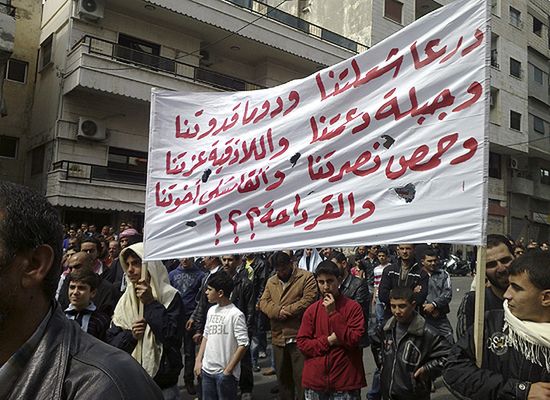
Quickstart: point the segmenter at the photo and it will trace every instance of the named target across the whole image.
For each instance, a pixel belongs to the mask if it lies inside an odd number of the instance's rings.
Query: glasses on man
[[[486,268],[489,269],[495,268],[497,265],[497,263],[500,263],[502,265],[506,265],[510,263],[513,259],[511,256],[507,256],[500,259],[487,262],[486,263]]]

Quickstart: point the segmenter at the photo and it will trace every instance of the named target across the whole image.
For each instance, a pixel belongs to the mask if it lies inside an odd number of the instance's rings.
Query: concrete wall
[[[0,134],[19,138],[17,155],[15,159],[0,158],[0,180],[9,180],[23,184],[26,156],[26,152],[29,124],[33,100],[38,42],[40,30],[41,5],[35,0],[13,0],[12,4],[16,9],[15,38],[13,52],[11,58],[20,61],[27,62],[26,83],[20,83],[5,79],[3,89],[8,109],[8,115],[0,119]]]

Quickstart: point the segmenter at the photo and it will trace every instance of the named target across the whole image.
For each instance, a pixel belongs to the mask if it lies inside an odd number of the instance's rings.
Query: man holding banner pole
[[[444,383],[456,397],[482,400],[513,399],[550,399],[550,255],[542,252],[533,252],[518,258],[510,264],[509,285],[504,294],[503,310],[490,310],[485,315],[485,325],[483,333],[483,354],[480,368],[476,364],[473,328],[468,331],[451,350],[443,376]]]

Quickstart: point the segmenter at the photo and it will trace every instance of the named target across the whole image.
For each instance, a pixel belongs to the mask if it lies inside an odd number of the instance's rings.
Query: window
[[[500,0],[493,0],[491,3],[492,10],[492,14],[498,16],[500,16]]]
[[[513,7],[510,6],[509,11],[510,9],[510,24],[511,24],[516,27],[521,29],[522,27],[521,16],[521,12]]]
[[[53,37],[52,33],[48,38],[44,40],[40,46],[39,66],[39,70],[42,70],[52,63],[52,57]]]
[[[543,23],[535,17],[533,17],[533,33],[534,33],[539,36],[542,36],[542,29]]]
[[[0,157],[15,159],[17,155],[18,142],[18,138],[9,136],[0,136]]]
[[[7,64],[6,73],[6,79],[12,81],[22,83],[26,83],[26,79],[28,64],[29,63],[13,59],[9,59]]]
[[[501,179],[501,155],[496,153],[490,152],[489,157],[489,176],[493,178],[500,179]]]
[[[119,34],[118,45],[115,45],[115,56],[121,59],[130,61],[143,66],[150,67],[164,71],[175,72],[175,61],[160,56],[160,45],[122,34]]]
[[[42,146],[37,147],[32,150],[31,161],[31,176],[33,176],[42,173],[44,168],[45,146],[46,145],[42,145]]]
[[[521,62],[518,61],[512,58],[510,58],[510,75],[511,75],[517,78],[521,78]]]
[[[550,185],[550,170],[543,168],[541,168],[540,171],[540,182],[543,184]]]
[[[121,148],[110,147],[109,150],[107,167],[97,168],[93,169],[93,178],[102,180],[135,184],[145,184],[147,173],[147,153]]]
[[[510,128],[519,131],[521,131],[521,114],[514,111],[510,111]]]
[[[544,120],[536,116],[533,116],[533,126],[535,131],[539,133],[544,134],[545,132],[545,127]]]
[[[496,105],[498,101],[499,89],[492,87],[490,89],[490,108],[493,109]]]
[[[543,84],[543,71],[535,66],[533,66],[533,80],[538,83],[541,84]]]
[[[402,23],[402,11],[403,3],[396,0],[385,0],[384,9],[384,17],[388,18],[400,24]]]

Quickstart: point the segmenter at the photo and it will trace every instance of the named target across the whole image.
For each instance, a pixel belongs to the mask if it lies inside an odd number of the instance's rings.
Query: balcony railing
[[[5,1],[0,1],[0,13],[6,14],[12,17],[15,17],[16,12],[16,8],[12,6],[10,1],[8,0],[7,2]]]
[[[73,46],[73,50],[79,47],[85,47],[89,54],[95,54],[119,61],[136,65],[147,69],[172,75],[178,77],[189,79],[196,82],[206,83],[210,85],[224,90],[233,91],[244,91],[262,89],[266,87],[237,78],[210,70],[204,69],[193,65],[180,62],[176,60],[143,52],[106,40],[86,35],[78,42]]]
[[[98,181],[99,182],[125,183],[128,184],[146,186],[146,173],[124,169],[115,168],[111,167],[63,160],[53,164],[53,171],[64,171],[65,175],[65,180],[77,180],[90,183]]]
[[[272,19],[299,30],[308,34],[357,53],[367,50],[367,46],[347,38],[341,35],[295,16],[271,6],[260,0],[226,0],[241,7],[257,12],[266,16],[267,18]]]

